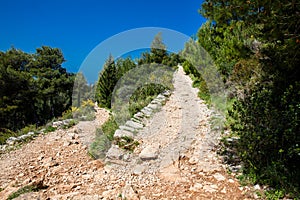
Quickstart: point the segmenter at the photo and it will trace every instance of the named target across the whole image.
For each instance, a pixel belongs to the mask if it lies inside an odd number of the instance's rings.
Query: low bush
[[[0,145],[2,145],[6,144],[6,140],[10,137],[17,137],[18,135],[18,134],[8,129],[2,128],[0,128]]]
[[[23,194],[32,192],[36,192],[40,190],[48,188],[46,187],[48,186],[40,185],[27,185],[29,186],[25,186],[19,189],[15,192],[8,196],[7,200],[11,200],[16,198]]]
[[[113,116],[109,116],[111,117],[101,126],[101,129],[104,135],[106,135],[106,136],[111,142],[113,139],[113,137],[115,132],[118,128],[118,126]]]
[[[138,88],[131,96],[129,102],[129,111],[131,116],[132,116],[146,106],[159,94],[169,89],[162,85],[158,84],[150,83],[151,84],[146,84]]]
[[[104,159],[106,154],[106,153],[111,146],[111,142],[106,135],[102,134],[103,135],[98,135],[92,144],[90,145],[89,150],[89,155],[94,159]]]
[[[101,127],[96,129],[96,137],[94,141],[90,146],[89,149],[89,154],[92,158],[97,159],[101,159],[105,158],[105,155],[108,150],[109,149],[114,138],[114,134],[118,127],[118,126],[113,116],[110,116],[110,117]]]
[[[199,89],[198,96],[208,104],[212,103],[211,102],[211,98],[209,90],[207,85],[205,81],[198,70],[190,63],[187,61],[186,60],[183,64],[183,69],[186,74],[190,76],[193,81],[193,87],[197,88]]]
[[[95,119],[95,111],[94,106],[95,106],[93,101],[91,100],[87,100],[82,102],[80,107],[78,108],[76,107],[72,107],[71,111],[70,110],[65,113],[66,117],[70,117],[71,114],[69,113],[72,112],[72,117],[81,121],[91,121]]]
[[[118,138],[113,142],[121,148],[127,150],[131,152],[133,152],[135,148],[139,145],[139,142],[130,137],[124,136],[120,138]]]

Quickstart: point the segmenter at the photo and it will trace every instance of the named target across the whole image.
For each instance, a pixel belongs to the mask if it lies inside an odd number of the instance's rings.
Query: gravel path
[[[128,199],[245,199],[243,192],[239,186],[238,182],[227,174],[225,168],[222,164],[215,151],[215,146],[218,142],[219,135],[212,134],[208,121],[211,113],[202,100],[197,97],[197,89],[191,87],[192,83],[191,79],[184,74],[182,67],[174,73],[174,90],[169,99],[159,112],[155,113],[153,117],[147,121],[146,125],[135,137],[140,143],[133,153],[121,161],[105,166],[105,173],[99,183],[104,186],[106,191],[102,195],[109,200],[119,195]]]

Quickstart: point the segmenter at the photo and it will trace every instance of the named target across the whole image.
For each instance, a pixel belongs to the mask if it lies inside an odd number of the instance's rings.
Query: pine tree
[[[97,85],[96,92],[96,99],[98,103],[98,105],[102,107],[111,108],[111,105],[112,93],[117,82],[118,81],[117,76],[117,72],[114,60],[114,58],[110,55],[105,64],[101,73],[100,73]]]
[[[161,33],[158,33],[154,38],[151,45],[151,58],[152,62],[158,63],[161,64],[165,58],[168,54],[167,55],[166,47],[162,40],[162,36]]]

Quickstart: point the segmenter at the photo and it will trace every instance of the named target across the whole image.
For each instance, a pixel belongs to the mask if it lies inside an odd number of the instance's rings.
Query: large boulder
[[[149,160],[154,160],[158,158],[158,148],[152,147],[153,146],[149,146],[145,148],[144,148],[139,155],[139,158],[144,161]]]

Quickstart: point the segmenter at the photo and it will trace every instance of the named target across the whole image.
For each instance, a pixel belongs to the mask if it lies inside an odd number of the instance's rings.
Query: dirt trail
[[[119,162],[114,162],[110,165],[105,166],[106,173],[99,181],[106,191],[101,195],[108,199],[112,199],[119,195],[131,199],[247,199],[237,180],[226,173],[226,168],[218,157],[215,148],[218,142],[219,136],[210,130],[209,119],[211,112],[204,103],[204,102],[197,97],[197,90],[193,88],[191,79],[185,75],[181,67],[174,75],[174,91],[166,105],[147,122],[146,126],[135,138],[139,140],[140,144],[130,156],[124,160]]]
[[[0,165],[0,187],[5,189],[0,194],[0,199],[5,199],[9,194],[26,185],[37,183],[48,188],[23,195],[17,199],[119,199],[123,198],[130,199],[251,199],[245,194],[245,190],[241,188],[237,180],[226,173],[226,168],[216,154],[215,149],[219,136],[212,132],[208,122],[211,112],[204,103],[197,96],[197,90],[192,87],[190,78],[186,76],[181,67],[174,75],[174,92],[161,110],[154,115],[136,137],[141,142],[137,149],[124,160],[117,163],[104,165],[99,161],[92,160],[87,154],[87,145],[93,140],[93,130],[108,118],[108,112],[98,109],[97,120],[90,122],[83,122],[68,130],[61,130],[41,136],[17,150],[1,156]]]
[[[49,197],[56,199],[62,198],[92,191],[98,191],[90,187],[91,178],[95,172],[103,169],[103,165],[100,161],[91,159],[87,153],[87,146],[83,144],[89,144],[92,140],[94,136],[95,128],[105,122],[108,118],[108,112],[103,109],[97,109],[96,116],[96,120],[89,122],[81,122],[75,126],[67,130],[59,130],[45,135],[41,135],[34,140],[24,145],[19,149],[0,156],[0,188],[4,189],[0,194],[0,199],[6,199],[8,195],[27,185],[38,185],[47,188],[36,193],[25,194],[17,199],[45,199]]]

